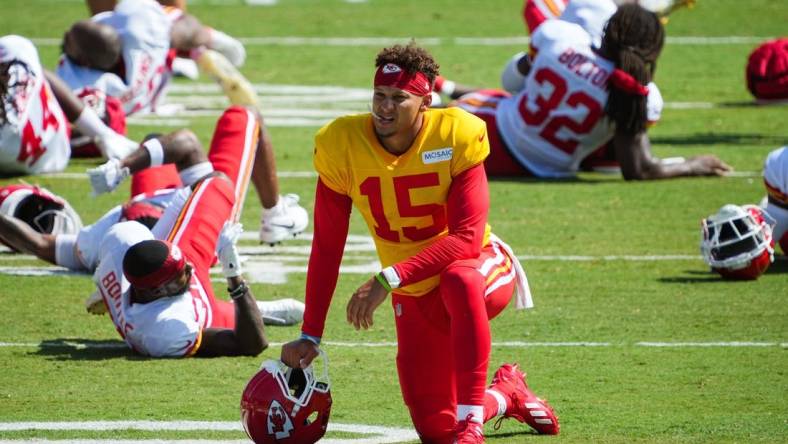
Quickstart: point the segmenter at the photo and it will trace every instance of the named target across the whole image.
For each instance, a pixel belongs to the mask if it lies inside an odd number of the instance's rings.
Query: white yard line
[[[87,173],[65,172],[55,173],[41,174],[40,176],[50,179],[79,180],[87,180]],[[278,171],[276,175],[280,178],[316,178],[317,176],[316,172],[312,171]],[[757,171],[735,171],[729,174],[729,177],[740,177],[744,178],[761,177],[762,173]]]
[[[76,422],[0,422],[0,432],[27,431],[109,431],[130,430],[153,431],[243,431],[240,421],[98,421]],[[337,432],[354,433],[362,435],[358,438],[330,439],[322,439],[320,443],[333,444],[355,444],[398,443],[418,439],[417,434],[412,429],[358,424],[344,424],[329,422],[328,427],[328,432]],[[111,441],[125,444],[136,443],[162,443],[166,442],[183,443],[187,442],[204,443],[244,443],[249,441],[233,440],[211,440],[175,439],[166,441],[158,439],[143,440],[125,439]],[[0,443],[41,442],[64,444],[91,443],[107,442],[107,440],[89,439],[53,440],[30,439],[19,440],[0,440]]]
[[[323,37],[301,36],[251,36],[247,37],[236,37],[246,46],[312,46],[357,47],[361,46],[378,47],[390,45],[394,43],[408,43],[412,37]],[[454,45],[459,46],[528,46],[530,39],[526,36],[474,37],[421,37],[417,38],[418,43],[428,46]],[[668,36],[665,41],[669,45],[692,45],[697,46],[720,45],[754,45],[775,38],[770,36]],[[36,46],[59,46],[63,42],[61,37],[40,37],[31,39]]]
[[[788,342],[766,341],[698,341],[668,342],[642,341],[622,343],[616,343],[600,341],[541,341],[501,341],[492,343],[492,347],[509,348],[601,348],[619,347],[672,348],[766,348],[773,347],[788,348]],[[0,348],[44,348],[103,349],[128,349],[123,342],[93,343],[63,342],[44,342],[39,343],[29,342],[0,342]],[[388,341],[370,342],[323,341],[323,345],[331,347],[346,348],[396,348],[398,343]],[[280,347],[284,343],[270,342],[271,347]]]

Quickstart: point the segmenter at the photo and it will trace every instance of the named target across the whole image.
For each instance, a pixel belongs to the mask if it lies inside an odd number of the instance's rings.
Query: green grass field
[[[650,131],[656,156],[716,154],[744,175],[627,184],[617,176],[583,174],[574,182],[492,181],[490,225],[524,260],[537,308],[518,312],[511,307],[493,321],[492,372],[503,362],[517,361],[527,370],[532,390],[551,401],[563,425],[558,437],[537,437],[519,423],[507,420],[499,430],[486,427],[487,442],[723,443],[788,442],[788,262],[783,256],[756,282],[725,282],[709,272],[699,255],[699,221],[726,203],[757,203],[765,194],[759,171],[767,152],[788,143],[788,108],[752,106],[744,81],[745,60],[758,41],[785,33],[788,11],[783,0],[700,0],[696,8],[677,12],[667,25],[668,37],[748,37],[733,43],[711,40],[693,44],[670,39],[660,59],[656,79],[667,105],[659,124]],[[33,258],[4,252],[0,257],[0,442],[51,440],[208,440],[219,442],[242,440],[238,409],[241,390],[263,359],[278,358],[281,344],[298,336],[299,327],[267,328],[273,346],[257,358],[150,360],[125,350],[109,318],[87,315],[82,304],[94,287],[89,276],[65,274]],[[414,37],[434,52],[445,76],[467,84],[497,86],[502,64],[523,45],[500,43],[486,45],[456,37],[524,37],[520,0],[460,1],[440,0],[400,1],[280,0],[275,6],[244,6],[242,1],[194,0],[189,10],[205,22],[238,37],[309,37],[315,41],[249,40],[244,72],[254,84],[279,85],[262,95],[263,112],[270,121],[280,173],[311,171],[312,138],[320,123],[286,127],[286,120],[302,110],[365,112],[364,100],[291,101],[274,90],[283,86],[370,88],[374,56],[382,46]],[[374,267],[373,251],[349,252],[345,265],[358,266],[341,276],[325,333],[333,383],[332,423],[410,428],[409,418],[400,396],[394,362],[395,346],[366,347],[352,344],[395,342],[393,319],[388,303],[380,307],[373,330],[359,333],[343,321],[346,300]],[[242,219],[251,236],[241,244],[250,257],[247,273],[257,298],[303,297],[308,240],[297,240],[272,249],[255,243],[260,207],[252,191]],[[0,30],[37,39],[43,64],[54,69],[59,49],[55,41],[70,23],[88,14],[80,0],[3,0]],[[90,198],[88,182],[71,174],[22,178],[46,187],[67,198],[88,224],[126,197],[125,191]],[[125,421],[218,421],[238,423],[237,427],[191,430],[89,429],[61,430],[54,426],[19,423]],[[316,178],[282,174],[281,190],[298,194],[311,212]],[[131,138],[176,129],[164,119],[141,119],[128,127]],[[177,117],[208,143],[216,115]],[[333,442],[379,442],[357,431],[339,428],[326,435]],[[178,102],[203,93],[191,93],[193,82],[178,79],[171,100]],[[79,174],[99,161],[74,160],[66,171]],[[363,223],[354,215],[352,234],[367,235]],[[370,42],[327,40],[336,37],[377,38]],[[222,282],[215,282],[216,295],[224,295]],[[18,179],[1,179],[2,186]]]

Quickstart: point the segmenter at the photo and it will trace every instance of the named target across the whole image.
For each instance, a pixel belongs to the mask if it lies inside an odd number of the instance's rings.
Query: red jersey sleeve
[[[484,166],[480,163],[462,172],[452,180],[447,199],[448,235],[444,237],[410,258],[394,265],[401,280],[402,287],[440,273],[447,265],[458,260],[477,257],[481,250],[487,222],[489,207],[488,185]]]
[[[348,233],[352,202],[350,197],[333,191],[319,179],[317,184],[314,213],[314,233],[307,273],[304,320],[302,327],[302,332],[311,336],[322,337],[328,311],[338,279],[340,266]]]

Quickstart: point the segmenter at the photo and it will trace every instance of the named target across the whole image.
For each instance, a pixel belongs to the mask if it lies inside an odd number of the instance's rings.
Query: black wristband
[[[228,288],[229,296],[230,294],[231,299],[236,300],[241,298],[247,293],[248,289],[246,284],[243,280],[238,286],[233,289]]]

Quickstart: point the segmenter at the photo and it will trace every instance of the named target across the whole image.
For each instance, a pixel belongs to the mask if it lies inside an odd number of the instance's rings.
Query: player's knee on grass
[[[412,422],[422,442],[430,444],[448,444],[452,442],[456,420],[455,416],[452,412],[444,411],[428,413],[420,412],[418,408],[411,407]]]

